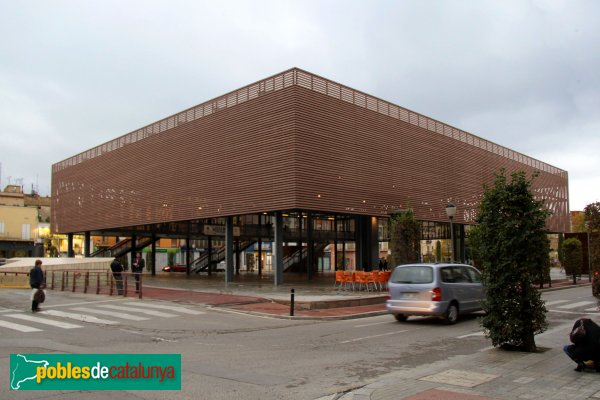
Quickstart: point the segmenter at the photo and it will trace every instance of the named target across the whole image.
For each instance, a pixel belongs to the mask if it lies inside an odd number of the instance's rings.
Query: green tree
[[[600,202],[596,202],[587,205],[584,209],[585,218],[585,222],[587,225],[586,230],[589,235],[589,254],[591,265],[591,270],[594,272],[600,271]]]
[[[585,213],[580,211],[574,211],[576,212],[571,212],[571,231],[574,232],[584,232],[586,231],[585,222]]]
[[[561,231],[561,233],[559,233],[558,242],[558,250],[557,248],[558,255],[558,259],[561,264],[562,267],[563,265],[564,259],[563,246],[564,240],[564,235]]]
[[[588,205],[584,208],[585,220],[588,224],[588,228],[593,231],[597,231],[600,230],[600,202],[596,202]]]
[[[469,242],[469,246],[471,254],[471,259],[472,265],[480,270],[484,269],[479,249],[480,247],[480,231],[479,226],[472,226],[469,230],[469,236],[468,238]]]
[[[438,239],[436,242],[436,248],[435,252],[436,256],[436,262],[442,262],[442,246],[440,241]]]
[[[401,264],[418,262],[420,251],[420,224],[416,219],[412,210],[402,212],[392,215],[389,221],[390,245],[392,260],[392,265],[396,266]]]
[[[539,292],[533,284],[540,271],[541,266],[545,264],[549,254],[549,242],[545,230],[545,222],[550,213],[544,206],[542,202],[535,199],[531,191],[532,181],[536,175],[528,180],[524,171],[514,172],[509,180],[504,169],[496,175],[493,187],[484,186],[484,193],[479,209],[477,220],[479,224],[477,236],[479,253],[483,266],[483,281],[486,288],[486,297],[483,303],[485,315],[480,322],[487,336],[491,339],[494,346],[532,352],[536,350],[534,335],[545,331],[547,327],[546,310]]]
[[[563,253],[564,261],[563,266],[564,266],[566,275],[572,275],[573,280],[573,284],[576,284],[576,280],[577,276],[581,274],[582,266],[582,245],[580,241],[576,238],[570,238],[565,240],[563,244]]]

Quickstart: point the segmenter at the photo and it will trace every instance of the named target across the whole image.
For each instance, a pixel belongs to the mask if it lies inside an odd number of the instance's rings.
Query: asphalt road
[[[0,289],[0,379],[7,383],[9,374],[9,354],[17,353],[182,353],[182,391],[80,392],[10,392],[8,385],[1,385],[0,398],[43,399],[104,399],[112,397],[122,399],[316,399],[330,394],[344,392],[376,381],[391,371],[447,359],[455,355],[470,354],[491,345],[481,332],[476,315],[462,317],[457,325],[449,326],[434,318],[411,318],[403,324],[388,315],[348,320],[326,321],[293,321],[230,312],[201,305],[151,300],[126,300],[101,296],[50,292],[42,314],[28,313],[29,290]],[[563,325],[587,313],[596,314],[598,305],[588,286],[545,293],[550,327]]]

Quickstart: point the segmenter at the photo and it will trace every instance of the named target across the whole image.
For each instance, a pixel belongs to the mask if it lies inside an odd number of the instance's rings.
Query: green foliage
[[[546,309],[539,293],[533,284],[541,269],[548,265],[549,242],[545,230],[545,221],[549,214],[540,201],[535,200],[531,191],[531,182],[522,171],[512,173],[510,183],[503,169],[495,178],[494,187],[485,187],[477,219],[479,226],[476,234],[477,250],[483,265],[483,281],[486,288],[486,298],[482,305],[486,315],[479,321],[494,346],[530,351],[536,351],[534,335],[545,331],[547,327]]]
[[[415,219],[413,210],[409,210],[404,212],[393,215],[389,220],[390,246],[392,261],[391,265],[396,266],[401,264],[418,262],[420,251],[420,223]]]
[[[472,265],[479,269],[479,270],[483,270],[483,263],[481,259],[481,255],[479,250],[481,241],[480,236],[480,231],[479,226],[472,226],[469,231],[469,246],[471,254],[472,261]]]
[[[566,275],[572,275],[573,281],[575,285],[577,276],[581,274],[582,268],[582,243],[576,238],[570,238],[565,240],[562,246],[563,250],[564,258],[563,266],[564,266]]]
[[[558,250],[557,248],[559,262],[563,265],[564,258],[563,245],[565,238],[564,240],[564,235],[561,231],[561,233],[559,233],[558,244]]]
[[[600,270],[600,202],[596,202],[587,205],[584,209],[585,219],[587,226],[587,231],[589,235],[589,255],[591,263],[591,270],[595,272]]]
[[[436,262],[442,262],[442,246],[440,240],[436,241],[436,247],[435,251],[436,257]]]
[[[585,218],[585,222],[588,222],[588,227],[591,231],[595,231],[600,230],[600,202],[596,202],[587,205],[584,209]]]
[[[585,212],[576,211],[575,212],[571,212],[571,231],[574,232],[586,232],[585,219]]]

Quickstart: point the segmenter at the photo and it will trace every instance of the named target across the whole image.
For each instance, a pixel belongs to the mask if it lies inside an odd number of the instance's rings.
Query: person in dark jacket
[[[122,274],[123,270],[124,270],[122,265],[118,258],[115,258],[111,264],[110,266],[115,282],[117,290],[118,295],[122,295],[123,293],[123,285]]]
[[[575,321],[572,331],[571,340],[573,344],[564,346],[563,350],[577,365],[575,371],[580,372],[584,370],[586,361],[593,361],[596,371],[600,373],[600,327],[590,319],[586,318],[582,318]],[[577,328],[583,325],[583,330]]]
[[[42,268],[41,269],[42,261],[40,260],[35,260],[35,266],[30,270],[29,279],[31,288],[39,290],[43,289],[44,285],[44,274]],[[34,295],[32,300],[32,304],[31,308],[32,312],[36,312],[40,310],[39,306],[39,302],[36,300],[40,297]]]
[[[136,283],[136,293],[140,292],[139,291],[139,285],[140,275],[143,271],[145,267],[145,261],[142,257],[141,253],[139,251],[137,254],[136,252],[136,257],[133,262],[132,267],[132,273],[134,274],[134,278]]]

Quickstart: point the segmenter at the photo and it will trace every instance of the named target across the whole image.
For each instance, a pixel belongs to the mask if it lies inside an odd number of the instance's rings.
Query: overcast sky
[[[473,0],[469,1],[355,1],[347,0],[297,1],[186,1],[180,0],[56,1],[0,0],[0,185],[22,184],[28,193],[33,186],[43,195],[49,195],[52,164],[167,116],[291,67],[298,67],[439,120],[569,171],[571,211],[600,200],[600,1]]]

